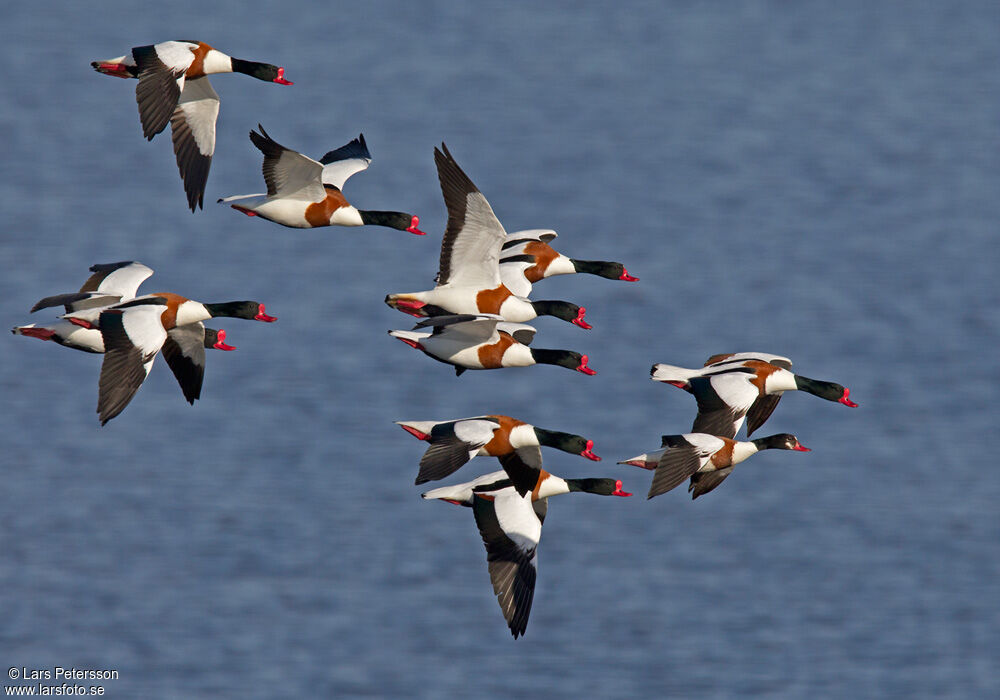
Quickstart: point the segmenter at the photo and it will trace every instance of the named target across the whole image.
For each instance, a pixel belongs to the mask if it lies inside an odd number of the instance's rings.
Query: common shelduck
[[[586,329],[592,328],[585,320],[585,308],[563,301],[532,301],[515,295],[502,283],[499,262],[506,234],[486,199],[452,157],[443,143],[441,150],[435,148],[434,155],[440,183],[448,214],[446,229],[442,242],[436,288],[427,291],[387,295],[384,301],[388,306],[415,316],[432,316],[452,314],[498,314],[508,321],[521,322],[530,320],[540,315],[554,316]]]
[[[638,281],[637,277],[629,275],[623,264],[618,262],[595,261],[572,259],[558,252],[548,244],[557,236],[556,232],[548,229],[530,229],[507,234],[501,250],[500,269],[502,283],[516,295],[529,298],[534,283],[550,276],[579,273],[591,274],[613,280]]]
[[[502,317],[494,314],[466,314],[433,317],[419,322],[411,331],[389,330],[390,335],[440,361],[454,366],[458,376],[468,369],[496,369],[504,367],[522,367],[538,364],[558,365],[593,376],[597,372],[588,366],[588,356],[572,351],[530,348],[511,333],[503,330]]]
[[[368,168],[371,157],[362,135],[337,149],[329,152],[318,161],[276,143],[259,124],[258,131],[250,131],[250,140],[264,155],[262,170],[267,188],[267,194],[238,195],[217,200],[249,216],[257,216],[288,227],[309,228],[335,225],[346,226],[377,225],[421,235],[426,234],[418,228],[419,217],[406,213],[393,211],[358,210],[347,201],[342,192],[345,181],[354,174]]]
[[[858,407],[849,397],[850,390],[839,384],[812,379],[790,372],[791,361],[784,357],[759,353],[736,353],[712,356],[703,368],[690,369],[664,364],[654,364],[651,369],[651,379],[684,389],[696,397],[698,412],[691,431],[733,438],[746,418],[748,436],[763,424],[774,410],[784,391],[800,390],[851,407]]]
[[[540,468],[542,463],[541,446],[551,447],[595,461],[600,461],[600,457],[593,453],[593,441],[578,435],[544,429],[504,415],[487,415],[447,421],[396,421],[402,428],[417,438],[431,444],[420,461],[420,469],[414,484],[445,478],[478,454],[501,458],[516,452],[522,461]]]
[[[264,81],[287,85],[293,84],[284,78],[284,68],[268,64],[232,58],[203,42],[187,41],[169,41],[152,45],[133,48],[130,54],[108,60],[91,62],[92,67],[99,72],[123,78],[137,78],[136,99],[144,135],[149,141],[170,123],[175,156],[191,211],[202,205],[205,187],[215,147],[215,130],[219,107],[219,98],[206,77],[211,74],[239,72]]]
[[[200,395],[200,382],[203,375],[204,349],[201,322],[214,317],[230,317],[272,322],[278,319],[265,313],[264,305],[254,301],[202,303],[169,292],[142,296],[115,306],[77,311],[62,317],[84,329],[99,329],[105,350],[99,384],[98,412],[102,425],[116,416],[127,406],[147,376],[158,353],[167,345],[168,360],[189,402]],[[169,339],[178,347],[170,346]]]
[[[45,325],[31,324],[14,327],[12,333],[54,342],[60,345],[87,352],[103,354],[105,350],[103,340],[98,328],[85,328],[66,320],[60,320]],[[193,324],[202,326],[200,334],[205,349],[235,350],[236,348],[226,344],[226,332],[223,328],[217,330],[205,327],[201,324]],[[165,344],[165,356],[167,345],[173,342],[169,336]]]
[[[647,498],[652,498],[673,489],[690,477],[689,491],[694,498],[713,490],[732,472],[734,466],[761,450],[772,449],[811,451],[799,443],[795,436],[788,434],[778,434],[749,441],[741,441],[700,433],[662,436],[662,446],[660,450],[640,455],[618,463],[637,466],[656,471]]]
[[[515,639],[524,634],[530,613],[537,574],[537,548],[547,510],[547,497],[577,491],[602,495],[631,496],[621,490],[621,481],[610,479],[563,479],[549,475],[543,480],[544,486],[521,493],[505,472],[493,472],[468,483],[431,490],[421,495],[426,499],[436,499],[471,507],[486,549],[490,578],[504,617]]]

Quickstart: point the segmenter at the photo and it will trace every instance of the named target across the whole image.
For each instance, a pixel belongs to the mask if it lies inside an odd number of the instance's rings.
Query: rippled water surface
[[[202,401],[188,407],[161,360],[126,412],[101,429],[94,413],[100,359],[18,336],[0,343],[4,477],[0,497],[0,661],[15,667],[115,668],[110,697],[812,697],[992,697],[1000,692],[1000,556],[996,426],[1000,191],[1000,14],[993,3],[547,3],[314,3],[176,2],[146,13],[72,2],[4,4],[0,261],[0,308],[7,327],[26,322],[37,298],[77,288],[92,263],[136,258],[157,271],[144,290],[174,291],[199,300],[258,299],[281,320],[272,325],[229,320],[223,324],[238,352],[210,354]],[[460,376],[386,336],[410,320],[381,303],[385,294],[431,287],[446,216],[431,156],[443,140],[509,229],[557,229],[557,248],[574,258],[620,260],[642,281],[633,285],[581,275],[544,280],[534,295],[585,305],[593,331],[541,318],[535,345],[587,352],[595,378],[546,366]],[[601,464],[546,451],[546,467],[562,476],[617,476],[637,496],[626,500],[577,495],[553,501],[545,527],[534,607],[525,638],[512,641],[491,591],[481,541],[470,512],[421,500],[413,481],[422,447],[391,421],[453,418],[498,412],[593,438]],[[654,361],[694,367],[713,353],[759,349],[792,357],[799,372],[851,386],[856,411],[800,394],[786,397],[766,428],[795,434],[814,451],[756,456],[709,496],[692,503],[682,489],[647,502],[648,472],[614,464],[691,427],[692,398],[647,378]],[[98,75],[87,64],[143,44],[189,36],[235,55],[284,65],[294,87],[269,85],[236,75],[212,79],[222,103],[205,211],[187,212],[167,136],[142,139],[131,84]],[[316,157],[363,132],[375,160],[344,189],[357,206],[418,213],[426,239],[382,228],[298,231],[243,217],[213,202],[220,196],[261,191],[260,157],[245,135],[260,122],[277,141]],[[497,468],[480,457],[455,478]]]

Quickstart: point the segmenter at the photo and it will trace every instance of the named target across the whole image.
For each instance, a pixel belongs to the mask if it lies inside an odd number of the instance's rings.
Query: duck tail
[[[676,385],[683,384],[687,384],[691,378],[699,375],[699,370],[695,370],[659,363],[652,366],[650,373],[652,380]]]

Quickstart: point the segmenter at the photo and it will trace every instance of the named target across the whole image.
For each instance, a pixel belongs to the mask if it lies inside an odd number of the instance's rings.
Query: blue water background
[[[507,697],[996,697],[1000,692],[1000,482],[996,439],[1000,284],[1000,11],[996,3],[742,2],[267,3],[174,1],[154,8],[74,2],[6,3],[0,8],[3,154],[0,181],[0,314],[7,327],[26,322],[37,298],[78,288],[92,263],[136,258],[156,269],[144,290],[177,292],[202,301],[256,298],[281,320],[272,325],[225,320],[236,353],[210,353],[202,401],[188,407],[161,359],[127,411],[102,428],[94,414],[100,358],[13,335],[0,344],[3,480],[0,490],[0,663],[6,666],[118,668],[110,698]],[[385,335],[411,320],[381,303],[385,294],[431,287],[445,218],[431,150],[444,140],[509,229],[557,229],[556,248],[575,258],[620,260],[642,281],[632,285],[579,274],[540,282],[534,296],[572,300],[586,307],[592,332],[544,317],[534,345],[587,352],[597,377],[546,366],[460,376]],[[489,585],[483,548],[469,511],[422,501],[412,482],[423,446],[391,423],[400,419],[445,419],[496,412],[594,438],[601,464],[546,450],[546,467],[562,476],[617,476],[636,496],[628,500],[576,495],[553,500],[541,544],[538,584],[527,635],[512,641]],[[813,452],[759,454],[710,495],[692,503],[683,489],[647,502],[649,474],[614,462],[658,446],[660,434],[690,430],[692,397],[647,379],[654,361],[695,367],[713,353],[744,350],[787,354],[803,375],[847,384],[861,407],[853,410],[805,395],[789,394],[761,433],[794,432]],[[203,39],[232,55],[284,65],[293,88],[228,75],[212,79],[222,103],[205,211],[187,212],[168,137],[142,139],[131,84],[93,73],[88,62],[172,37]],[[261,191],[260,156],[246,135],[259,121],[277,141],[316,157],[363,132],[375,160],[344,189],[358,207],[418,213],[426,239],[382,228],[290,230],[215,205],[217,197]],[[497,468],[481,457],[450,481]]]

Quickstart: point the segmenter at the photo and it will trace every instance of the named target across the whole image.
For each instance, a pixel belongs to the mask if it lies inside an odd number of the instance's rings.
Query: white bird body
[[[702,433],[690,433],[681,435],[665,435],[662,439],[662,449],[618,462],[655,470],[648,499],[671,490],[690,478],[689,490],[693,499],[713,490],[732,472],[734,467],[761,450],[774,449],[809,451],[791,434],[780,434],[748,441],[737,441],[733,439]]]
[[[311,228],[335,225],[344,226],[381,225],[421,235],[418,217],[401,212],[359,210],[348,202],[342,192],[345,183],[352,175],[368,168],[371,160],[363,135],[326,154],[318,161],[276,143],[259,124],[258,131],[250,131],[250,140],[264,155],[262,170],[267,188],[267,193],[232,196],[217,200],[249,216],[257,216],[290,228]]]
[[[443,195],[448,212],[448,222],[442,242],[436,288],[430,290],[386,295],[385,304],[415,316],[436,316],[452,314],[497,314],[507,321],[518,322],[530,321],[540,315],[551,315],[587,329],[591,326],[584,321],[585,309],[574,304],[560,301],[533,301],[515,294],[502,283],[500,265],[501,250],[507,236],[489,203],[451,156],[444,144],[441,150],[435,149],[435,161]]]
[[[816,380],[793,373],[788,358],[770,354],[753,352],[711,356],[702,368],[686,368],[660,363],[651,367],[651,379],[684,389],[696,397],[699,410],[691,432],[734,438],[745,420],[748,420],[748,436],[768,419],[784,392],[798,390],[852,407],[858,406],[849,399],[849,390],[837,383]]]

